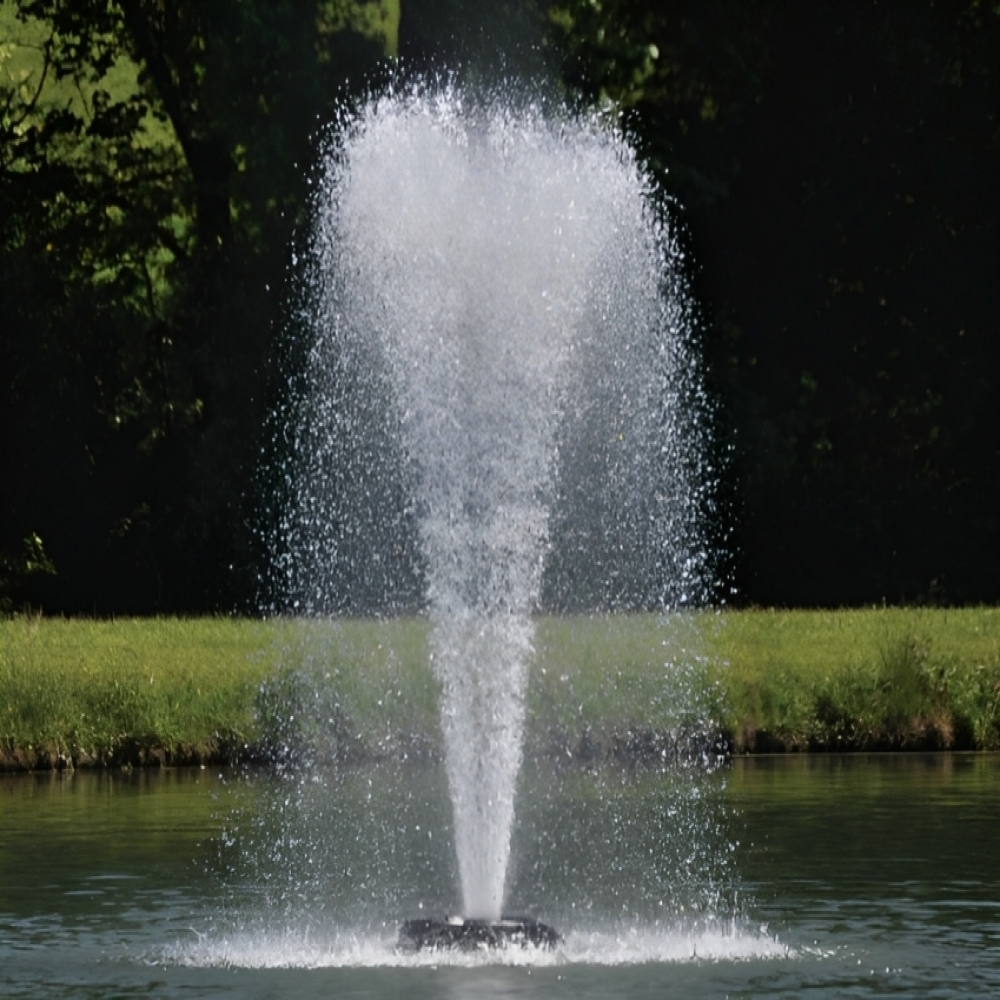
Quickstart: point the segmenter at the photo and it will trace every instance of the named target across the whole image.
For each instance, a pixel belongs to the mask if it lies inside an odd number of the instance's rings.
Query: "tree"
[[[690,253],[710,373],[734,451],[731,503],[740,529],[738,580],[745,600],[772,603],[854,603],[876,600],[1000,599],[1000,456],[994,439],[1000,408],[993,326],[998,310],[997,127],[1000,9],[985,0],[882,0],[853,4],[775,0],[502,0],[488,9],[452,0],[272,0],[0,0],[0,550],[12,600],[43,602],[49,610],[194,610],[233,605],[252,554],[243,521],[268,397],[269,359],[290,248],[305,217],[315,130],[334,116],[338,98],[364,85],[397,47],[420,69],[457,65],[470,81],[554,71],[569,101],[615,108],[664,192],[664,202]],[[59,573],[27,573],[27,538]]]
[[[625,122],[661,184],[680,200],[672,209],[696,261],[695,286],[704,311],[706,351],[736,453],[732,504],[739,523],[743,598],[766,603],[851,603],[882,600],[996,600],[1000,593],[1000,460],[991,431],[1000,423],[993,327],[997,310],[997,104],[1000,7],[977,0],[799,4],[774,0],[703,4],[641,0],[569,0],[549,7],[564,78],[590,102],[623,107]]]
[[[7,390],[0,412],[7,483],[0,520],[9,552],[30,532],[42,537],[60,574],[35,595],[52,607],[133,610],[196,608],[234,597],[225,567],[246,557],[240,509],[254,461],[255,429],[262,424],[268,355],[291,232],[303,216],[313,132],[333,115],[337,98],[375,69],[396,39],[393,6],[296,0],[276,3],[61,0],[23,0],[2,5],[5,44],[0,56],[0,208],[4,224],[0,239],[0,351]]]

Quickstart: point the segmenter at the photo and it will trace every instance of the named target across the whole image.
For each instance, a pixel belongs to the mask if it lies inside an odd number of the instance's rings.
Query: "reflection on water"
[[[394,950],[396,927],[404,917],[452,909],[458,896],[444,777],[439,768],[387,766],[297,777],[260,773],[242,776],[207,771],[0,777],[0,993],[3,997],[332,995],[497,996],[899,996],[959,997],[1000,995],[1000,861],[995,842],[1000,819],[1000,756],[924,755],[742,759],[714,777],[540,765],[525,775],[510,892],[511,906],[558,924],[567,942],[554,954],[402,958]]]

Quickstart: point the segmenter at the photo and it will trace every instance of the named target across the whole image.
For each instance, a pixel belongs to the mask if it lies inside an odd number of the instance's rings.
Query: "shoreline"
[[[245,744],[237,747],[227,740],[200,746],[185,745],[170,747],[159,743],[128,739],[109,753],[91,753],[77,748],[0,746],[0,774],[93,771],[169,770],[214,767],[234,768],[329,767],[346,770],[386,763],[427,763],[444,759],[440,746],[421,746],[414,751],[413,741],[397,740],[395,746],[374,748],[359,745],[347,753],[320,749],[287,758],[271,754],[266,746]],[[612,733],[607,741],[598,741],[587,731],[567,739],[566,734],[550,733],[546,739],[531,738],[526,754],[535,760],[591,769],[610,767],[641,770],[666,768],[680,760],[690,760],[693,756],[677,749],[675,734],[653,731]],[[947,754],[996,754],[998,749],[953,744],[946,745],[933,736],[896,745],[883,743],[846,746],[814,746],[762,744],[769,748],[735,749],[734,741],[722,733],[708,757],[715,760],[833,756]]]

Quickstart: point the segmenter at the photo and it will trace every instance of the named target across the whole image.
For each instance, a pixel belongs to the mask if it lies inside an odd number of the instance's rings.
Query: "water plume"
[[[712,573],[702,522],[710,480],[704,465],[704,401],[691,348],[691,321],[673,238],[655,207],[655,191],[621,134],[608,122],[506,92],[480,99],[448,85],[416,88],[371,99],[343,123],[328,151],[314,202],[317,224],[304,273],[303,321],[311,331],[308,351],[293,382],[285,481],[288,500],[278,531],[274,571],[285,608],[304,613],[422,610],[431,618],[433,668],[442,688],[441,718],[465,916],[488,920],[501,916],[534,634],[532,615],[539,610],[667,608],[703,600]]]

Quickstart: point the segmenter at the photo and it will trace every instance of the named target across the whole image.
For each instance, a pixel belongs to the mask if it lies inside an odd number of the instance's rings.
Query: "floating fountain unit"
[[[553,949],[563,940],[554,928],[533,918],[520,916],[504,916],[497,920],[469,919],[458,916],[450,916],[440,920],[431,918],[408,920],[401,926],[398,943],[399,950],[408,952],[444,950],[472,951],[499,948],[526,948]]]

